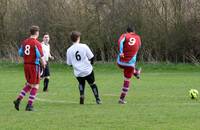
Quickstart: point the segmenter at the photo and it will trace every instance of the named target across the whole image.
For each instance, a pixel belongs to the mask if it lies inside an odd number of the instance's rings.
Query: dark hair
[[[70,33],[70,37],[72,42],[76,42],[81,35],[81,33],[77,31],[73,31]]]
[[[37,26],[33,25],[32,27],[31,25],[30,31],[31,35],[35,35],[37,31],[38,32],[40,30],[39,26]]]
[[[50,34],[47,32],[46,31],[43,35],[43,36],[48,35]]]
[[[127,32],[135,32],[135,28],[134,25],[128,25],[127,30]]]

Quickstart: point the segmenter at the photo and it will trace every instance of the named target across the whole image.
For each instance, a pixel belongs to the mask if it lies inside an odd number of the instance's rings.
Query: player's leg
[[[31,90],[31,87],[29,83],[26,83],[22,90],[21,91],[17,99],[18,100],[20,100],[21,101],[24,97],[26,94],[27,93]]]
[[[96,101],[97,104],[101,104],[101,100],[99,96],[98,88],[95,82],[94,72],[92,70],[92,73],[90,75],[86,76],[86,79],[90,86],[92,90],[95,97]]]
[[[43,91],[46,92],[48,91],[48,87],[50,78],[50,74],[49,65],[47,64],[45,69],[44,70],[44,84]]]
[[[124,67],[124,81],[122,89],[120,96],[119,103],[121,104],[125,104],[126,103],[125,98],[128,92],[130,83],[130,80],[132,76],[134,69],[135,68],[129,67]]]
[[[30,65],[24,65],[24,71],[27,82],[23,88],[15,101],[13,101],[15,109],[19,111],[19,106],[21,101],[25,96],[29,91],[30,93],[31,88],[30,84],[28,82],[31,72],[30,74]]]
[[[39,89],[40,77],[40,66],[36,65],[33,65],[32,68],[32,73],[30,79],[30,83],[32,87],[30,91],[30,93],[27,106],[26,107],[26,111],[31,111],[35,110],[33,108],[33,102],[35,101],[38,89]]]
[[[50,77],[48,76],[44,78],[44,83],[43,92],[47,92],[48,90],[48,88]]]
[[[133,74],[137,79],[140,79],[141,69],[142,68],[135,68]]]
[[[15,101],[13,101],[14,105],[15,105],[15,109],[19,111],[19,106],[21,101],[28,92],[30,92],[31,88],[30,84],[26,83],[24,87],[23,88]]]
[[[80,104],[84,104],[84,100],[85,96],[84,97],[85,85],[85,78],[83,77],[77,77],[77,79],[79,83],[78,88],[79,86],[80,98]]]
[[[37,92],[39,88],[39,84],[32,84],[31,87],[32,85],[32,89],[31,89],[29,97],[27,106],[26,107],[26,111],[33,111],[34,110],[33,107],[33,103],[35,100]]]

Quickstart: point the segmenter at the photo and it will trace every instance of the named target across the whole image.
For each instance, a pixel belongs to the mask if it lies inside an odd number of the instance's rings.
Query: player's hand
[[[120,56],[120,58],[124,58],[124,53],[121,53]]]
[[[41,58],[40,61],[42,68],[46,68],[46,63],[47,65],[46,61]]]
[[[54,60],[54,57],[52,56],[49,58],[52,60]]]
[[[46,64],[45,63],[41,63],[42,68],[46,68]]]

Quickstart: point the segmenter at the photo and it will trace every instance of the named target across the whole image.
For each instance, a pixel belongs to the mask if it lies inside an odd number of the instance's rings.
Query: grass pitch
[[[4,64],[0,64],[0,129],[5,130],[191,130],[189,129],[200,130],[200,100],[190,100],[188,93],[189,89],[194,88],[200,91],[200,69],[198,66],[186,65],[141,65],[143,69],[141,80],[132,79],[130,90],[126,99],[129,102],[125,105],[118,105],[118,99],[123,81],[122,71],[113,64],[98,64],[94,66],[96,80],[103,103],[102,105],[96,105],[92,92],[88,85],[86,87],[86,96],[85,105],[79,105],[79,99],[78,84],[73,75],[72,68],[62,65],[51,65],[51,79],[48,93],[42,93],[42,83],[36,100],[34,106],[36,110],[35,112],[26,112],[25,108],[28,96],[22,101],[19,112],[14,109],[12,102],[16,97],[25,83],[22,65],[10,64]]]

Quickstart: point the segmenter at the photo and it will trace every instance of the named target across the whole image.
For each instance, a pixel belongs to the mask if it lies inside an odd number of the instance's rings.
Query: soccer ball
[[[198,93],[199,95],[198,90],[194,89],[191,89],[189,92],[189,97],[190,95],[191,99],[197,99],[198,97]]]

